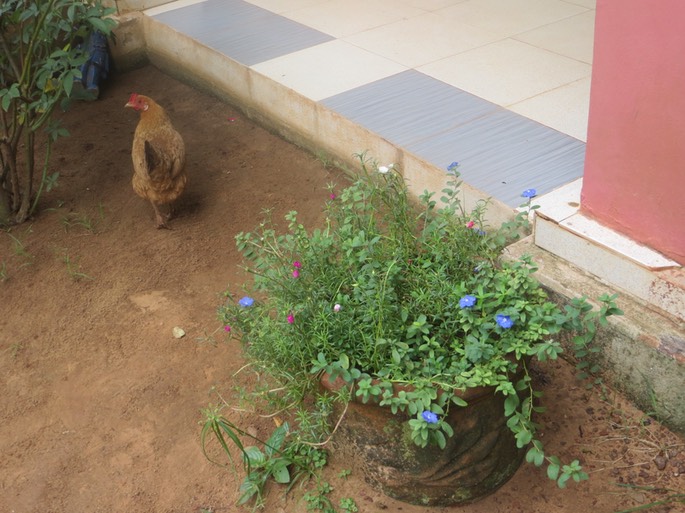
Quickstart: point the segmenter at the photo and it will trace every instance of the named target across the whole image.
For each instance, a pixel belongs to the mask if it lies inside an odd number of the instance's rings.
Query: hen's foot
[[[165,218],[166,216],[157,215],[156,217],[157,227],[159,229],[171,229],[166,222]]]
[[[151,202],[155,213],[156,223],[158,229],[170,229],[166,222],[168,220],[168,216],[166,216],[162,215],[157,206],[154,202]]]
[[[175,213],[175,211],[173,205],[169,205],[167,212],[164,217],[167,221],[172,219],[174,217]]]

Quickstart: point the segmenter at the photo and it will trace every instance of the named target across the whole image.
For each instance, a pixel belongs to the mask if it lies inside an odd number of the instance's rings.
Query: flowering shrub
[[[537,269],[529,257],[511,262],[499,260],[504,246],[527,221],[527,211],[517,217],[517,222],[497,229],[484,226],[485,203],[467,212],[459,198],[457,163],[448,168],[454,177],[438,202],[431,193],[424,193],[418,202],[412,202],[399,170],[394,166],[371,167],[362,159],[362,176],[348,188],[329,195],[323,227],[309,230],[299,223],[295,211],[287,214],[288,231],[279,235],[268,216],[254,233],[240,233],[236,238],[255,280],[251,294],[235,303],[231,296],[219,314],[231,333],[241,338],[247,358],[279,378],[287,388],[317,393],[316,383],[322,374],[343,379],[361,402],[372,401],[409,416],[412,440],[421,447],[433,442],[443,448],[453,429],[444,420],[450,408],[467,405],[456,391],[489,385],[505,397],[505,413],[520,449],[529,445],[527,460],[539,466],[548,462],[548,475],[563,486],[570,477],[577,481],[586,477],[577,461],[565,466],[555,457],[545,455],[531,416],[541,408],[533,402],[541,394],[534,390],[527,366],[531,359],[555,358],[563,351],[558,338],[563,331],[570,331],[578,348],[585,350],[595,333],[597,322],[605,322],[606,316],[620,312],[609,296],[600,297],[600,311],[581,298],[562,309],[551,301],[531,275]],[[529,202],[536,192],[530,188],[521,195]],[[406,391],[395,393],[394,384],[410,385]]]

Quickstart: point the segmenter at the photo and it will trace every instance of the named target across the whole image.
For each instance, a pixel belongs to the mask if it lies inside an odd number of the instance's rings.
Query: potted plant
[[[308,229],[298,222],[296,212],[287,214],[288,230],[280,234],[268,215],[255,231],[235,237],[255,280],[244,297],[236,301],[232,292],[219,312],[226,330],[241,339],[246,358],[278,378],[284,388],[301,395],[334,393],[343,398],[345,418],[339,424],[344,443],[353,444],[364,463],[368,478],[390,496],[410,502],[429,505],[464,504],[492,492],[514,474],[524,456],[537,467],[547,463],[547,474],[560,485],[587,478],[577,461],[566,464],[545,452],[532,415],[541,409],[529,366],[531,360],[555,359],[563,351],[560,338],[567,331],[579,352],[586,352],[598,325],[618,312],[612,295],[599,298],[599,310],[580,297],[563,308],[552,302],[532,276],[536,267],[529,257],[511,261],[501,258],[506,245],[527,222],[528,211],[522,211],[513,222],[496,229],[484,226],[485,203],[468,212],[461,201],[456,162],[447,169],[454,176],[438,202],[428,191],[414,202],[396,165],[380,167],[361,158],[360,178],[340,192],[330,189],[322,227]],[[527,190],[528,208],[535,191]]]

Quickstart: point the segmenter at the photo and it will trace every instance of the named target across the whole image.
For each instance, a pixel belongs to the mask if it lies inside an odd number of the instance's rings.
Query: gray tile
[[[321,103],[393,143],[444,169],[452,161],[459,161],[463,181],[514,208],[523,202],[520,193],[527,188],[536,188],[541,195],[582,176],[585,151],[584,143],[415,70],[409,70],[325,99]],[[157,15],[160,21],[246,65],[252,65],[335,39],[330,36],[240,0],[210,0]]]
[[[154,18],[241,63],[249,66],[335,39],[329,35],[303,25],[241,0],[209,0],[204,2],[157,14]]]
[[[502,109],[425,140],[406,146],[408,150],[443,169],[453,161],[460,162],[460,170],[463,181],[514,208],[524,202],[519,193],[526,189],[535,188],[541,195],[582,176],[584,164],[585,144],[578,140],[511,112]]]
[[[325,99],[321,103],[348,118],[369,129],[393,143],[404,147],[456,127],[492,112],[500,108],[493,104],[414,70],[409,70]]]

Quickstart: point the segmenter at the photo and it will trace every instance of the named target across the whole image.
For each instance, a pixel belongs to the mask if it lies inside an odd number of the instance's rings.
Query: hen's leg
[[[164,216],[161,214],[159,209],[157,205],[152,201],[151,202],[155,213],[157,226],[158,229],[164,228],[168,229],[169,228],[167,224],[166,223]]]

